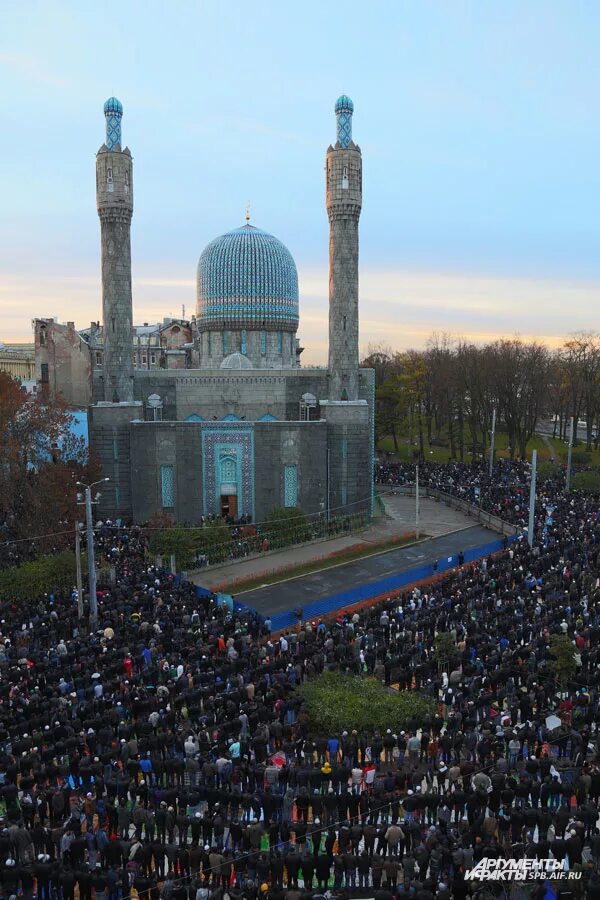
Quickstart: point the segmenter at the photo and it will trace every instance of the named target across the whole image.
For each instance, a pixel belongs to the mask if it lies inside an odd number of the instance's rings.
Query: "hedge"
[[[354,729],[371,733],[378,729],[383,732],[389,728],[395,732],[421,726],[427,720],[433,717],[437,710],[437,702],[432,698],[414,690],[404,691],[390,690],[373,677],[351,675],[340,672],[325,672],[299,686],[296,691],[302,698],[309,716],[311,727],[315,732],[335,734]]]
[[[42,597],[46,594],[67,591],[71,591],[76,582],[76,567],[75,554],[71,551],[66,550],[60,553],[50,556],[42,556],[35,560],[18,566],[0,570],[0,601],[26,601]],[[84,556],[82,560],[82,570],[86,573],[86,561]]]
[[[572,479],[572,485],[573,489],[593,493],[600,492],[600,469],[594,469],[592,470],[577,472]]]
[[[156,531],[151,535],[149,542],[149,548],[152,554],[166,556],[166,563],[171,554],[175,555],[178,569],[186,569],[194,567],[198,554],[206,554],[212,563],[223,561],[230,555],[232,547],[232,540],[230,528],[223,521],[214,521],[197,528],[186,528],[182,526],[176,526]]]

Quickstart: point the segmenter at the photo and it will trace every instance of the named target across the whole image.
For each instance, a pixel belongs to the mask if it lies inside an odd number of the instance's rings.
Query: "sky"
[[[0,157],[0,341],[31,341],[31,318],[48,315],[83,326],[100,317],[99,225],[95,208],[95,154],[104,140],[103,101],[113,94],[124,104],[123,135],[134,156],[134,214],[132,236],[134,321],[144,322],[195,311],[195,269],[201,249],[218,234],[243,224],[246,202],[250,202],[252,223],[278,236],[291,250],[299,269],[301,338],[304,365],[326,362],[328,226],[324,205],[324,162],[327,145],[335,140],[334,101],[343,92],[354,100],[353,136],[363,152],[363,208],[360,225],[360,350],[382,343],[394,349],[423,346],[433,330],[480,342],[502,335],[536,336],[555,346],[571,331],[599,329],[600,56],[597,52],[600,5],[587,0],[452,0],[289,2],[262,0],[73,3],[32,1],[3,5],[0,33],[0,101],[4,115]]]

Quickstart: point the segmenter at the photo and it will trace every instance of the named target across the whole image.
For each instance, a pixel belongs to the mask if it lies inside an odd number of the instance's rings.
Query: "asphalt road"
[[[320,572],[288,580],[283,583],[267,586],[235,595],[240,601],[264,614],[272,615],[294,609],[360,585],[367,584],[405,571],[492,541],[500,537],[497,533],[477,525],[460,531],[429,540],[411,547],[401,548],[342,565]]]

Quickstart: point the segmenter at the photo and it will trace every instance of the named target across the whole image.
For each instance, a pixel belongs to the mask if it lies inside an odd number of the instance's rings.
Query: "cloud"
[[[360,283],[360,346],[363,351],[371,344],[384,343],[398,350],[424,346],[434,330],[481,343],[518,333],[525,339],[538,339],[557,347],[568,333],[587,329],[596,321],[600,284],[594,282],[495,277],[470,274],[407,271],[399,269],[362,269]],[[5,274],[0,285],[0,308],[2,312],[2,341],[26,341],[31,339],[30,319],[35,316],[54,316],[63,321],[75,320],[81,327],[101,317],[101,299],[99,279],[95,273],[72,276]],[[154,271],[142,270],[133,278],[134,318],[136,322],[161,320],[165,316],[179,316],[183,304],[189,316],[195,311],[195,282],[174,267],[171,274],[159,275]],[[328,336],[328,274],[326,268],[299,267],[300,290],[300,340],[305,349],[302,358],[304,366],[326,364]]]
[[[11,68],[21,76],[42,84],[51,85],[55,87],[66,87],[68,84],[67,80],[46,69],[41,63],[39,58],[23,53],[0,51],[0,64],[3,64]]]

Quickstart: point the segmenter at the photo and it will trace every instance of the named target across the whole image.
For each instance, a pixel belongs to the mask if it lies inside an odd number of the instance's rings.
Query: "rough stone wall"
[[[97,177],[97,205],[101,226],[101,255],[104,353],[103,360],[104,397],[107,402],[133,400],[132,313],[130,226],[133,210],[132,161],[128,151],[116,151],[109,152],[104,149],[98,153],[96,165]]]
[[[329,506],[332,515],[349,514],[371,509],[372,481],[371,422],[369,404],[364,400],[351,402],[325,402],[321,408],[321,413],[327,424],[327,442],[329,454]]]
[[[203,511],[201,423],[180,421],[188,415],[201,415],[207,424],[214,425],[228,413],[237,411],[254,429],[255,520],[262,519],[276,506],[284,504],[284,466],[298,466],[298,503],[306,512],[315,513],[327,508],[327,450],[329,446],[329,501],[331,510],[353,512],[367,508],[372,489],[373,415],[373,370],[360,370],[359,391],[364,402],[327,402],[328,373],[324,370],[298,370],[284,374],[261,372],[229,376],[218,370],[187,372],[171,371],[136,373],[135,386],[140,402],[154,392],[163,398],[163,422],[142,421],[151,417],[143,404],[101,404],[90,409],[92,440],[97,443],[105,473],[117,481],[122,506],[117,511],[115,503],[101,507],[102,515],[132,515],[140,523],[161,510],[160,465],[173,465],[176,477],[174,518],[181,522],[198,522]],[[320,421],[298,422],[299,400],[304,392],[313,393],[320,401]],[[268,410],[282,421],[272,422],[255,421]],[[290,421],[283,419],[290,412]]]
[[[284,506],[284,471],[286,466],[297,466],[298,504],[305,513],[314,514],[325,510],[326,498],[327,427],[323,421],[309,422],[279,423],[256,423],[254,427],[255,473],[255,517],[258,522],[264,520],[273,508]]]
[[[194,523],[199,522],[203,513],[202,452],[202,425],[195,423],[168,423],[132,422],[131,427],[131,461],[132,509],[135,520],[142,523],[161,511],[171,515],[176,522]],[[307,423],[255,423],[254,428],[254,521],[263,521],[273,508],[284,505],[284,466],[296,465],[298,470],[298,503],[306,513],[323,512],[326,502],[326,460],[327,424],[319,421]],[[174,508],[166,510],[162,508],[161,465],[173,465],[175,477]]]
[[[326,205],[330,226],[329,251],[329,343],[330,399],[337,400],[345,399],[352,400],[358,398],[358,347],[359,329],[358,306],[358,224],[362,202],[362,164],[360,150],[352,143],[349,148],[330,148],[327,154],[326,169]]]
[[[71,321],[65,325],[56,322],[52,319],[35,319],[34,324],[35,358],[35,378],[38,392],[46,391],[53,398],[61,397],[69,405],[87,408],[92,398],[92,369],[90,348],[80,337]]]
[[[261,336],[262,330],[246,329],[245,337],[242,330],[226,330],[225,352],[224,353],[223,331],[202,330],[199,335],[200,355],[200,368],[218,368],[225,357],[236,352],[244,353],[256,369],[276,369],[297,367],[296,341],[295,334],[289,330],[275,331],[264,329],[264,340]]]
[[[141,522],[158,513],[167,513],[176,521],[193,524],[199,522],[203,511],[202,480],[202,455],[201,432],[198,425],[191,423],[163,423],[136,422],[131,424],[132,485],[132,506],[135,520]],[[174,491],[174,508],[165,510],[162,506],[161,469],[162,465],[173,465],[175,478]]]
[[[101,464],[103,477],[109,477],[111,481],[102,486],[100,503],[97,508],[99,517],[113,519],[119,516],[129,517],[133,514],[131,484],[131,463],[130,424],[132,419],[139,418],[142,414],[141,404],[133,402],[114,404],[102,402],[88,408],[88,421],[90,442]]]

